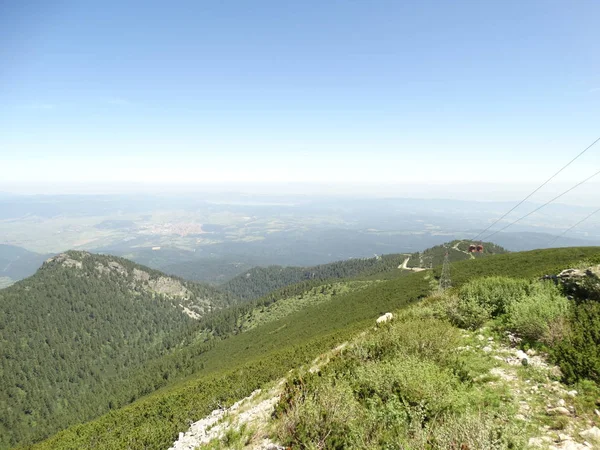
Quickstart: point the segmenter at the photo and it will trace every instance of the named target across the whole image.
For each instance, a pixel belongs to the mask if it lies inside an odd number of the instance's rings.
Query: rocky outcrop
[[[546,280],[552,280],[563,287],[567,295],[577,300],[586,300],[584,299],[600,300],[600,265],[583,268],[572,268],[564,270],[557,275],[547,275],[542,278]]]
[[[104,255],[96,255],[81,251],[69,251],[55,256],[46,260],[43,267],[47,269],[60,266],[72,269],[78,269],[78,276],[100,278],[110,278],[116,282],[121,283],[133,293],[145,292],[162,296],[189,317],[198,320],[207,312],[211,310],[211,298],[202,298],[195,292],[193,287],[189,287],[184,281],[148,270],[144,270],[144,266],[131,267],[131,263],[123,259]]]
[[[83,269],[83,263],[79,260],[71,258],[67,253],[62,253],[46,260],[43,266],[49,266],[59,264],[65,267],[70,268]],[[82,252],[83,257],[88,255],[86,253]]]
[[[222,438],[228,430],[240,430],[243,425],[251,425],[257,429],[257,434],[261,434],[259,430],[265,426],[273,412],[275,405],[279,399],[279,387],[266,394],[266,398],[259,397],[260,389],[255,391],[249,396],[235,403],[227,409],[218,409],[213,411],[206,417],[192,424],[187,432],[180,432],[177,440],[169,450],[194,450],[214,440]],[[260,441],[251,445],[252,449],[269,450],[281,450],[285,447],[275,444],[265,436]]]
[[[170,296],[187,297],[191,294],[189,292],[181,282],[175,279],[167,277],[160,277],[156,279],[151,279],[147,281],[149,288],[158,293]]]

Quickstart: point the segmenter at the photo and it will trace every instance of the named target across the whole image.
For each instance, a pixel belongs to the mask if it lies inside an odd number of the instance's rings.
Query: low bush
[[[568,300],[553,283],[533,283],[530,293],[512,301],[507,304],[505,320],[509,329],[530,342],[543,341],[556,341],[564,328],[563,320],[567,317],[570,305]]]
[[[456,326],[467,329],[477,329],[491,319],[504,314],[510,304],[516,302],[530,291],[530,283],[525,280],[502,277],[488,277],[473,280],[465,284],[459,289],[458,295],[449,295],[443,303],[446,317]]]
[[[567,382],[572,383],[586,378],[600,383],[600,303],[590,300],[573,306],[570,318],[570,329],[567,335],[551,349],[551,354],[559,365]]]
[[[459,295],[462,300],[471,304],[476,303],[488,309],[493,317],[499,316],[507,311],[507,306],[518,300],[530,291],[530,284],[528,281],[519,279],[495,276],[476,279],[462,286]]]
[[[492,308],[488,305],[480,303],[477,298],[469,296],[465,297],[452,296],[447,299],[445,305],[445,311],[446,315],[452,324],[461,328],[475,330],[492,318]]]
[[[478,355],[457,354],[456,348],[459,344],[460,331],[447,322],[428,318],[416,318],[409,310],[404,312],[388,327],[366,333],[350,347],[332,360],[319,372],[293,377],[287,384],[277,409],[277,439],[293,448],[319,449],[327,448],[371,449],[414,448],[442,449],[455,448],[483,448],[506,449],[523,447],[522,431],[510,427],[510,417],[514,412],[505,392],[497,392],[485,384],[476,383],[471,375],[481,372],[476,368],[482,365]]]

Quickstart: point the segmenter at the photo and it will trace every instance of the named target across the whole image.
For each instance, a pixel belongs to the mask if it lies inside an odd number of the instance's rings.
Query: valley
[[[402,253],[413,254],[449,241],[467,239],[503,210],[505,203],[422,199],[349,199],[334,197],[243,195],[201,193],[197,195],[45,196],[8,195],[0,198],[0,242],[30,256],[24,257],[0,248],[0,277],[4,277],[3,285],[33,274],[43,261],[52,255],[73,249],[120,256],[164,272],[194,281],[222,284],[256,266],[313,266],[347,259],[372,257],[376,255]],[[495,242],[508,250],[515,251],[544,248],[561,228],[588,213],[589,209],[565,205],[554,205],[548,213],[538,213],[514,231],[502,233],[495,237]],[[600,237],[593,226],[579,230],[579,234],[564,236],[556,245],[573,246],[598,245]],[[23,268],[4,273],[10,262]],[[416,258],[410,262],[418,266]]]

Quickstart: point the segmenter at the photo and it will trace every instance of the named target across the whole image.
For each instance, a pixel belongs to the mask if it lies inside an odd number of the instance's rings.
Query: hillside
[[[191,365],[182,362],[161,380],[146,381],[152,372],[146,370],[152,361],[178,351],[184,345],[195,341],[196,320],[211,310],[225,307],[233,302],[233,298],[209,286],[196,284],[173,278],[123,259],[80,252],[68,252],[49,259],[35,275],[0,291],[0,399],[0,447],[41,438],[66,426],[93,418],[164,385],[169,377],[189,373]],[[140,375],[142,369],[148,373]]]
[[[5,287],[19,280],[27,277],[33,275],[36,271],[49,256],[29,251],[20,247],[10,245],[0,244],[0,288]]]
[[[192,281],[205,282],[217,285],[225,282],[250,269],[256,265],[242,259],[221,257],[216,258],[207,258],[197,259],[165,265],[159,268],[161,271]]]
[[[360,276],[379,275],[386,272],[396,271],[403,260],[403,255],[393,254],[366,258],[357,258],[320,265],[307,267],[280,266],[256,267],[245,272],[224,283],[219,287],[235,296],[246,300],[257,299],[275,290],[298,283],[309,281],[318,282],[322,281],[349,278]]]
[[[307,281],[323,281],[359,277],[366,278],[373,276],[380,279],[384,273],[389,277],[402,275],[400,269],[406,260],[406,269],[435,267],[442,264],[447,250],[451,262],[485,257],[497,254],[508,253],[505,249],[492,243],[484,243],[484,253],[468,254],[469,241],[456,241],[433,247],[423,251],[409,255],[399,254],[382,255],[371,258],[362,258],[352,259],[314,266],[306,267],[280,266],[256,267],[244,272],[221,285],[222,289],[236,296],[246,300],[256,299],[283,287]]]
[[[176,440],[179,433],[187,430],[190,422],[201,419],[217,408],[230,405],[271,381],[287,376],[290,369],[310,366],[315,357],[371,328],[380,312],[391,311],[399,312],[425,298],[436,284],[429,270],[369,284],[360,288],[306,304],[302,309],[283,314],[280,318],[263,322],[258,320],[244,332],[236,334],[196,351],[196,343],[182,350],[195,355],[195,359],[202,365],[200,370],[186,381],[177,383],[84,425],[73,427],[36,446],[41,449],[108,448],[167,448]],[[500,274],[527,282],[545,274],[551,274],[584,261],[600,263],[600,248],[574,248],[509,254],[458,262],[452,265],[452,273],[456,275],[456,285],[464,285],[480,277]],[[460,383],[473,383],[487,366],[477,365],[470,370],[468,366],[455,370],[433,354],[434,361],[416,362],[411,376],[418,380],[422,373],[430,373],[434,381],[448,379],[457,390],[439,390],[436,384],[423,384],[432,393],[439,391],[451,403],[462,390]],[[506,396],[486,396],[487,388],[481,390],[475,385],[465,404],[473,399],[473,404],[494,405]],[[379,389],[376,378],[363,377],[364,389]],[[422,313],[406,311],[406,320],[411,321]],[[294,448],[303,447],[292,436],[287,436]],[[434,343],[443,341],[433,327]],[[425,332],[429,327],[417,325],[412,328]],[[280,411],[286,414],[286,405],[282,402]],[[455,355],[455,351],[443,351],[444,355]],[[346,366],[343,361],[333,371]],[[380,368],[373,365],[374,376]],[[401,337],[403,332],[401,328],[395,335]],[[499,423],[490,421],[490,426],[495,427]],[[307,410],[301,417],[310,417]],[[503,408],[505,399],[497,407]],[[358,352],[361,358],[368,354]],[[441,364],[438,370],[433,364]],[[377,352],[377,345],[371,348]]]
[[[470,259],[480,258],[498,254],[509,253],[506,249],[490,242],[482,242],[484,249],[482,253],[468,253],[470,241],[462,240],[455,240],[441,245],[432,247],[421,252],[411,254],[406,266],[409,268],[421,267],[426,268],[434,267],[442,265],[446,254],[448,252],[449,262],[455,262]]]

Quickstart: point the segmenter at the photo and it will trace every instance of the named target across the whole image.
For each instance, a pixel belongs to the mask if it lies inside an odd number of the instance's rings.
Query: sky
[[[441,193],[472,183],[478,195],[518,186],[532,186],[544,180],[600,136],[600,2],[588,1],[346,1],[95,1],[5,1],[0,2],[0,186],[39,186],[40,192],[58,184],[119,186],[126,184],[175,185],[253,183],[369,186],[402,184],[406,186],[444,186]],[[539,200],[600,170],[600,143],[560,175]],[[564,200],[577,202],[580,190]]]

